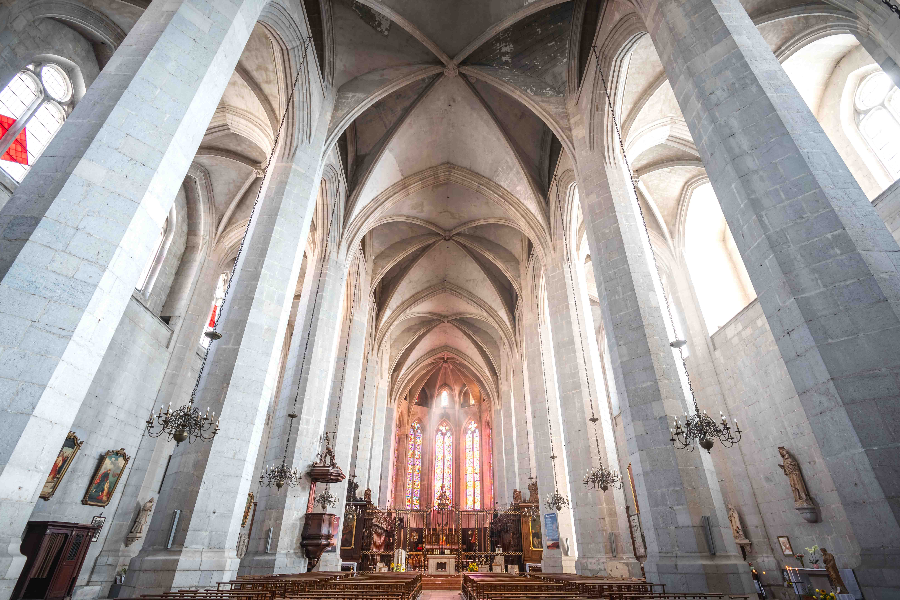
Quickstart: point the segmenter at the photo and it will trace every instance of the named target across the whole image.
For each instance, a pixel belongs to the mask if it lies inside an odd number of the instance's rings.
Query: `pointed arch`
[[[453,499],[453,432],[450,423],[445,419],[440,422],[435,431],[434,446],[434,459],[433,504],[437,506],[437,499],[441,492],[443,488],[449,497]]]
[[[407,438],[407,466],[406,489],[406,509],[421,509],[420,496],[421,487],[422,443],[423,439],[421,422],[417,419],[410,426]]]

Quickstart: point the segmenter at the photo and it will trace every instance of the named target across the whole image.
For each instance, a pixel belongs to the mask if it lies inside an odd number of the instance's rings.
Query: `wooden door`
[[[69,537],[61,555],[45,598],[48,600],[64,598],[69,595],[79,573],[82,562],[90,541],[90,533],[82,530],[75,530]]]

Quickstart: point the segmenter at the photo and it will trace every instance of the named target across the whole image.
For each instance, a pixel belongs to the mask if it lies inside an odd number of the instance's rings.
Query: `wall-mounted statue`
[[[529,495],[528,503],[533,504],[540,504],[540,499],[538,493],[538,485],[536,480],[532,480],[528,485]]]
[[[143,536],[145,526],[146,526],[149,521],[154,503],[154,498],[150,498],[143,504],[132,528],[126,538],[125,543],[126,547],[132,544]]]
[[[805,520],[812,523],[817,522],[818,518],[818,514],[813,499],[809,493],[805,483],[799,463],[785,447],[779,447],[778,450],[783,460],[783,464],[779,465],[788,478],[793,493],[795,508]]]
[[[734,539],[738,545],[750,545],[750,542],[747,538],[744,532],[740,521],[740,517],[735,507],[730,505],[727,506],[729,520]]]

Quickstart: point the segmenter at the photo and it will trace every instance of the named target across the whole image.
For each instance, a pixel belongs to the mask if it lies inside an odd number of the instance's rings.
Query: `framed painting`
[[[778,542],[784,556],[789,556],[793,557],[794,553],[788,536],[777,536]]]
[[[70,431],[67,436],[61,448],[41,491],[39,497],[45,501],[50,499],[53,495],[75,456],[81,448],[83,441],[79,440],[75,433]]]
[[[101,457],[100,462],[93,476],[82,501],[84,505],[103,507],[108,505],[114,493],[129,459],[123,448],[118,450],[109,450]]]
[[[341,541],[341,549],[352,549],[355,543],[356,527],[356,511],[352,509],[345,510],[344,521],[344,526],[342,530]]]

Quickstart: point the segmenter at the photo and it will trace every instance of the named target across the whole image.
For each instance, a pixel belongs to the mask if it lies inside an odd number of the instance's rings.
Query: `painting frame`
[[[788,536],[777,536],[777,540],[784,556],[792,557],[795,556],[791,543]]]
[[[88,486],[81,503],[90,506],[104,507],[108,506],[115,492],[130,459],[123,448],[116,450],[109,450],[101,456],[97,467],[92,475]],[[98,491],[98,486],[108,487],[110,481],[114,481],[104,501],[104,493]],[[105,482],[101,482],[102,476],[108,472]],[[121,465],[116,464],[113,459],[121,459]]]
[[[74,432],[69,431],[62,445],[55,461],[46,479],[39,497],[42,500],[49,501],[55,493],[58,487],[84,442],[78,438]],[[61,459],[65,459],[65,462],[60,464]]]

